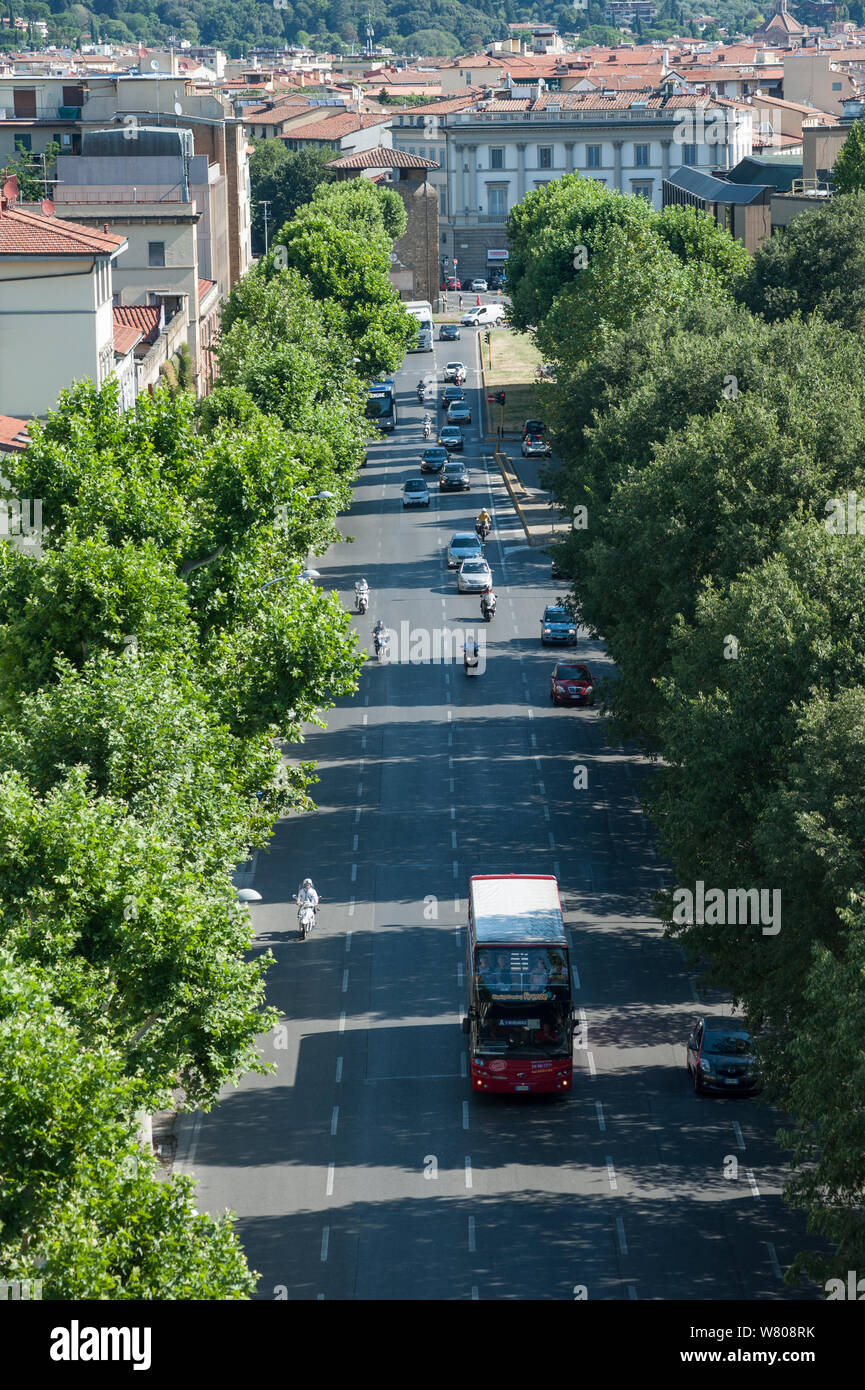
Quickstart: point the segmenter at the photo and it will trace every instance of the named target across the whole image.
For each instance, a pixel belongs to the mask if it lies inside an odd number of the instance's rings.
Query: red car
[[[566,662],[559,662],[553,669],[551,676],[550,700],[555,704],[572,705],[594,705],[594,682],[588,667],[582,663]]]

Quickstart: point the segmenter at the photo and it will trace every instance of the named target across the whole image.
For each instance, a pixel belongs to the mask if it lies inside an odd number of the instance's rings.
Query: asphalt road
[[[635,754],[606,746],[597,712],[554,708],[547,681],[558,654],[538,641],[541,609],[564,586],[551,582],[547,557],[528,547],[492,458],[479,439],[480,395],[475,330],[465,330],[461,343],[435,343],[436,361],[465,360],[475,423],[467,431],[472,492],[434,497],[429,511],[401,509],[401,483],[417,473],[421,415],[413,387],[433,359],[412,354],[399,377],[400,425],[389,441],[372,449],[341,530],[354,538],[314,562],[325,585],[338,589],[350,607],[354,580],[364,573],[374,594],[368,616],[354,620],[367,651],[378,616],[399,635],[389,664],[368,663],[356,697],[338,706],[295,754],[318,761],[317,811],[285,820],[247,878],[264,897],[253,910],[259,948],[275,953],[268,991],[283,1020],[262,1047],[276,1074],[247,1077],[212,1113],[183,1120],[178,1166],[199,1178],[202,1209],[235,1211],[250,1264],[262,1274],[258,1297],[326,1300],[573,1299],[582,1286],[592,1300],[776,1299],[812,1296],[785,1288],[780,1275],[806,1240],[802,1222],[782,1207],[775,1117],[752,1099],[696,1097],[686,1080],[684,1043],[700,1011],[677,947],[663,940],[650,901],[663,876],[636,794],[647,767]],[[552,872],[558,877],[570,935],[576,1006],[584,1011],[586,1045],[575,1050],[575,1087],[568,1099],[476,1097],[469,1092],[462,1015],[467,880],[478,872]],[[487,551],[500,604],[494,623],[483,629],[485,670],[467,678],[461,664],[424,661],[437,628],[478,628],[479,599],[459,594],[443,553],[453,530],[469,528],[483,502],[495,515]],[[306,943],[299,941],[292,896],[310,873],[322,898],[318,928]],[[610,673],[603,647],[581,635],[578,655],[598,674]],[[416,631],[414,656],[405,650],[403,622]],[[577,765],[587,770],[587,787],[574,788]]]

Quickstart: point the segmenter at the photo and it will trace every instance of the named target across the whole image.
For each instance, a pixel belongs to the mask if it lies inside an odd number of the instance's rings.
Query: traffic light
[[[506,397],[506,393],[504,391],[500,391],[497,396],[498,401],[501,405],[505,404]]]
[[[489,345],[491,336],[489,328],[485,332],[485,343]]]

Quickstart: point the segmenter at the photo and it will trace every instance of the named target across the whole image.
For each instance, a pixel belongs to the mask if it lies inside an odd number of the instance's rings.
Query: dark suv
[[[447,410],[454,402],[461,402],[465,400],[465,393],[462,387],[454,383],[450,383],[443,386],[440,397],[442,409]]]
[[[704,1016],[695,1025],[687,1045],[687,1068],[696,1093],[707,1091],[734,1093],[752,1093],[763,1089],[760,1064],[751,1035],[739,1025],[738,1020]]]

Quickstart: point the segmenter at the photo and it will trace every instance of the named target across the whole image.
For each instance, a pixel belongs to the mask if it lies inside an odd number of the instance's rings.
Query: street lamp
[[[258,205],[263,206],[265,250],[264,253],[266,257],[268,253],[268,209],[272,204],[272,200],[258,200]]]

